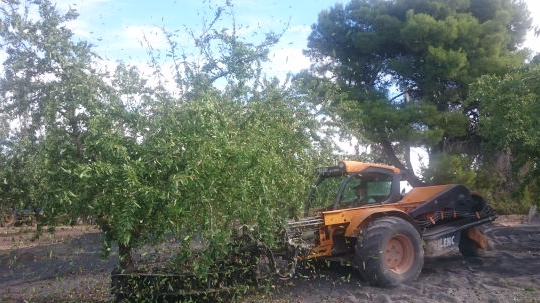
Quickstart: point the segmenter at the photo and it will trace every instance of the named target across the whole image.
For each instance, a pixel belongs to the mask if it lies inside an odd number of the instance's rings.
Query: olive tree
[[[114,242],[118,244],[122,269],[136,270],[132,254],[133,249],[148,241],[157,241],[167,233],[175,234],[182,240],[179,260],[204,271],[230,251],[231,224],[258,224],[260,238],[271,244],[285,218],[297,215],[306,194],[313,167],[325,153],[325,142],[317,137],[318,123],[309,104],[294,91],[256,73],[276,36],[268,35],[260,45],[246,43],[232,31],[207,29],[205,38],[196,44],[202,50],[204,67],[185,61],[176,65],[182,96],[174,97],[162,87],[151,87],[135,68],[120,64],[112,76],[101,73],[94,68],[99,62],[90,45],[76,40],[64,24],[78,15],[73,10],[61,15],[48,0],[35,1],[40,18],[30,18],[27,11],[22,15],[18,1],[10,0],[1,12],[0,37],[8,57],[4,64],[5,75],[0,82],[2,97],[0,115],[17,128],[3,125],[1,152],[8,165],[0,167],[6,196],[17,199],[33,196],[46,215],[37,227],[60,225],[62,217],[91,217],[104,233],[106,253]],[[195,234],[203,236],[210,245],[202,255],[193,256],[188,244]],[[226,79],[226,87],[220,91],[212,84],[220,78]],[[37,175],[40,179],[31,193],[25,188]],[[14,170],[28,172],[22,175],[14,174]],[[204,43],[216,43],[208,49]],[[209,51],[219,50],[217,57]]]

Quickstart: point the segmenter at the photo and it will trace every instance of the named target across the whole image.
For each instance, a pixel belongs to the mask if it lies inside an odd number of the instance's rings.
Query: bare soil
[[[113,251],[108,258],[103,259],[101,254],[102,240],[102,235],[96,228],[89,226],[64,226],[56,229],[54,234],[45,233],[35,240],[33,227],[20,227],[0,228],[0,303],[9,302],[108,302],[111,297],[109,293],[110,280],[109,276],[111,271],[118,263],[117,253]]]
[[[441,257],[427,257],[421,274],[417,280],[396,288],[384,289],[369,286],[367,282],[361,280],[354,268],[333,264],[317,267],[316,271],[302,270],[291,280],[277,284],[267,290],[257,291],[237,301],[246,302],[431,302],[540,302],[540,219],[527,223],[525,216],[501,216],[497,221],[484,227],[484,231],[489,238],[490,246],[482,258],[464,258],[456,250]],[[102,234],[91,226],[59,227],[54,235],[46,234],[34,241],[32,227],[0,228],[0,303],[10,302],[111,302],[113,298],[109,292],[111,271],[118,263],[117,251],[113,249],[107,258],[101,258]]]

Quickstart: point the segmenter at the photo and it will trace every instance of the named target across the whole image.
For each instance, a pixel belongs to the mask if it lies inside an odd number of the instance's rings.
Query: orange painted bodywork
[[[400,174],[400,170],[398,168],[391,166],[380,164],[369,163],[353,161],[341,161],[345,167],[345,171],[348,173],[354,173],[361,172],[367,168],[371,167],[378,168],[382,168],[387,169],[392,171],[396,174]]]
[[[452,185],[440,185],[438,186],[419,187],[413,189],[401,200],[397,203],[416,203],[420,202],[420,203],[424,202],[428,200],[437,194],[449,188]]]

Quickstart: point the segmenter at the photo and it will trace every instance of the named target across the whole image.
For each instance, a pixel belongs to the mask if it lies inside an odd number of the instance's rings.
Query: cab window
[[[358,174],[341,176],[325,177],[320,179],[310,194],[308,200],[308,208],[306,211],[306,216],[313,216],[320,212],[334,209],[335,200],[338,199],[337,209],[341,209],[361,206],[373,203],[381,203],[385,201],[391,196],[392,176],[376,173],[370,173],[368,174]],[[343,189],[340,193],[341,187]]]
[[[321,180],[314,189],[313,193],[310,196],[308,216],[312,216],[322,211],[331,210],[337,195],[338,190],[347,176],[339,176],[337,177],[328,177]]]
[[[390,175],[372,173],[370,174],[363,174],[353,175],[344,186],[344,189],[339,199],[338,208],[339,209],[362,206],[374,203],[380,203],[385,201],[390,197],[392,182]]]

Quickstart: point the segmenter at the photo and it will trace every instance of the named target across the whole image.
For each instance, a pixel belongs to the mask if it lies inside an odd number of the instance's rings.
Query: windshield
[[[306,213],[307,216],[313,216],[320,212],[329,210],[356,207],[366,205],[372,203],[381,203],[387,200],[390,196],[392,183],[391,176],[383,174],[372,173],[370,174],[355,174],[342,176],[326,177],[321,177],[312,191],[309,198]]]
[[[306,216],[313,216],[322,211],[331,210],[333,207],[336,196],[341,185],[343,181],[347,179],[347,176],[337,176],[333,177],[321,177],[317,182],[315,186],[311,192],[307,203]]]

